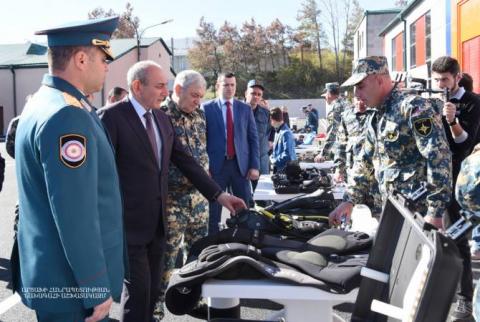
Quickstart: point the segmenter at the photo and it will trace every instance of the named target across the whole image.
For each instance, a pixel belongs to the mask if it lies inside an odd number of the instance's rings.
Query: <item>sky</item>
[[[265,26],[277,18],[283,23],[293,27],[297,26],[296,16],[303,0],[191,0],[129,0],[134,8],[134,14],[140,18],[140,31],[147,27],[169,19],[174,19],[170,23],[148,29],[142,37],[155,37],[159,36],[165,39],[191,37],[196,35],[196,29],[202,16],[218,28],[226,20],[239,27],[245,21],[253,17],[259,24]],[[45,42],[45,36],[33,36],[34,31],[62,24],[66,22],[86,19],[89,11],[97,7],[112,9],[116,12],[123,12],[127,1],[108,0],[0,0],[1,5],[0,16],[0,44],[13,43],[23,43],[27,41]],[[360,5],[366,10],[373,10],[393,8],[395,0],[359,0]]]

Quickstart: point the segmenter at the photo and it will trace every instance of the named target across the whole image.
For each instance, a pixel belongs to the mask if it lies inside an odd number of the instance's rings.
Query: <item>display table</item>
[[[318,321],[327,322],[344,321],[333,314],[333,306],[346,302],[355,302],[357,295],[358,289],[353,290],[347,294],[336,294],[321,290],[313,287],[293,285],[270,280],[221,280],[211,279],[204,282],[202,288],[202,296],[208,299],[208,303],[209,307],[222,309],[237,306],[239,303],[239,299],[269,299],[284,305],[284,309],[281,314],[287,322],[295,322]],[[280,317],[276,313],[275,318]]]

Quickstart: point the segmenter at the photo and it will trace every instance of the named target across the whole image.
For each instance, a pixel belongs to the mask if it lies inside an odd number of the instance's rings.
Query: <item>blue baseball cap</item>
[[[118,23],[118,17],[106,17],[108,18],[94,19],[69,23],[35,32],[35,35],[47,35],[48,43],[48,47],[69,46],[96,46],[105,52],[109,59],[113,60],[114,56],[110,48],[110,39],[112,34],[116,28]]]

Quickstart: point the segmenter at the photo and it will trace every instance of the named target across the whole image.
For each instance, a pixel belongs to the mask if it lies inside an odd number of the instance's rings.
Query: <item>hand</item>
[[[230,214],[235,214],[238,210],[242,209],[246,209],[247,207],[244,201],[241,199],[237,197],[231,195],[225,192],[222,192],[218,197],[216,201],[226,208],[232,213]]]
[[[443,219],[438,217],[434,217],[430,215],[426,215],[424,218],[425,221],[430,224],[434,226],[440,230],[442,230],[444,229],[443,224]]]
[[[107,300],[100,304],[94,307],[94,310],[91,316],[90,316],[85,319],[85,322],[95,322],[99,321],[103,319],[109,314],[110,308],[113,302],[112,298],[110,296]]]
[[[319,163],[324,162],[325,160],[325,158],[320,155],[319,153],[316,157],[315,155],[314,162]]]
[[[268,141],[269,149],[270,150],[274,149],[273,148],[273,142],[272,141]]]
[[[247,179],[252,180],[258,180],[260,175],[259,174],[259,170],[255,169],[249,169],[247,176]]]
[[[450,102],[446,102],[444,105],[443,111],[443,115],[445,116],[447,122],[449,123],[453,122],[456,116],[456,112],[457,108],[456,105]]]
[[[347,224],[348,222],[349,224],[353,206],[354,205],[350,202],[343,202],[337,206],[329,215],[329,222],[330,226],[337,226],[341,224],[342,223],[342,219],[345,218]]]

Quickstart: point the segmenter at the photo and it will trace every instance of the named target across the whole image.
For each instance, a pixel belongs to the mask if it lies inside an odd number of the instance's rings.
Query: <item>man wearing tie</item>
[[[166,72],[154,61],[141,61],[132,66],[127,73],[127,82],[130,90],[127,98],[110,106],[105,110],[102,119],[110,135],[114,147],[124,204],[124,217],[129,264],[129,277],[126,283],[126,289],[122,295],[123,314],[121,322],[152,322],[154,305],[158,299],[165,247],[165,239],[167,226],[166,203],[168,191],[168,175],[169,163],[172,162],[209,201],[217,201],[233,212],[238,208],[246,208],[242,200],[224,193],[208,174],[182,146],[168,116],[160,109],[160,105],[168,94]]]
[[[258,136],[254,117],[250,106],[234,98],[236,87],[236,79],[233,73],[219,75],[217,80],[216,87],[218,98],[205,103],[203,107],[205,114],[207,129],[207,150],[210,162],[210,172],[213,178],[221,187],[224,191],[228,188],[236,196],[244,200],[247,205],[251,198],[251,189],[250,180],[259,180],[259,149]],[[221,207],[216,201],[209,205],[209,235],[219,232],[218,224],[221,219]]]

